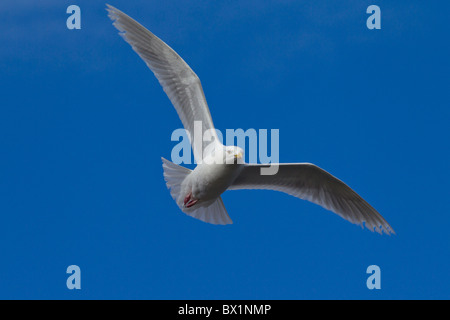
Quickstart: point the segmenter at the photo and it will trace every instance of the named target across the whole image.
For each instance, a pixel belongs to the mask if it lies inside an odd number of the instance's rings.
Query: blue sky
[[[443,1],[198,1],[113,1],[109,2],[136,19],[174,48],[200,77],[217,129],[280,129],[280,162],[313,162],[338,177],[355,189],[387,219],[398,235],[382,236],[357,227],[318,206],[281,193],[266,191],[228,191],[222,197],[234,224],[226,227],[208,225],[181,214],[163,182],[160,156],[169,157],[176,142],[169,141],[173,130],[182,127],[179,118],[152,73],[119,36],[106,15],[104,2],[94,1],[1,1],[0,90],[1,94],[0,123],[0,299],[444,299],[449,299],[450,207],[448,185],[450,178],[449,126],[450,114],[448,16],[450,5]],[[80,6],[82,14],[81,30],[66,29],[66,8],[73,3]],[[366,8],[373,3],[381,7],[381,30],[366,29]],[[81,269],[81,290],[66,289],[66,267],[77,264]],[[368,290],[366,268],[375,264],[381,268],[381,290]]]

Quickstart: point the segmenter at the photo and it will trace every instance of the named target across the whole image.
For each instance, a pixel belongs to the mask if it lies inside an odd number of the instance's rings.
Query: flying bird
[[[236,146],[224,146],[218,139],[199,78],[183,59],[169,46],[132,18],[114,7],[107,5],[108,16],[124,39],[147,65],[157,78],[176,110],[186,130],[191,134],[196,128],[201,130],[201,138],[207,131],[211,139],[202,139],[196,142],[189,136],[197,165],[193,171],[162,158],[164,178],[172,196],[183,213],[207,223],[224,225],[232,223],[220,195],[227,190],[254,189],[268,189],[282,192],[314,203],[337,214],[350,222],[380,233],[394,234],[394,230],[382,216],[358,194],[343,182],[324,170],[311,163],[284,163],[276,164],[278,171],[274,174],[262,174],[261,170],[275,164],[248,164],[243,161],[243,150]]]

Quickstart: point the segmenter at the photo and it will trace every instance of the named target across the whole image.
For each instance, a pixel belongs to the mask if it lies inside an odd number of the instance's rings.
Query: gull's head
[[[224,159],[226,164],[241,163],[243,163],[244,159],[244,151],[242,148],[235,146],[226,146],[225,148]]]
[[[244,164],[244,153],[243,149],[235,146],[222,146],[224,147],[216,148],[212,149],[208,155],[203,159],[204,163],[209,164]]]

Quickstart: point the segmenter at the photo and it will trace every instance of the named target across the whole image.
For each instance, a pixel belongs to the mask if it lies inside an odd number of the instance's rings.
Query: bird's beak
[[[238,152],[240,153],[235,154],[235,158],[237,159],[241,159],[243,155],[242,152]]]

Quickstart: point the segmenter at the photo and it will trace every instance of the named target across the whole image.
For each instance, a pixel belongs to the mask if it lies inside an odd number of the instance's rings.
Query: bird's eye
[[[227,153],[230,154],[231,154],[231,150],[227,150]]]

